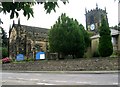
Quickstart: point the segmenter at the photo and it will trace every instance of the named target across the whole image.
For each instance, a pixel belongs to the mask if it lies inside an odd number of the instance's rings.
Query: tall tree
[[[3,47],[7,47],[8,45],[8,41],[7,34],[3,28],[1,28],[2,32],[2,45]]]
[[[49,2],[49,0],[44,0],[44,2],[39,2],[39,0],[33,0],[33,2],[1,2],[1,7],[0,8],[2,8],[2,10],[6,15],[6,13],[10,13],[10,17],[11,19],[14,18],[15,14],[17,18],[19,15],[19,13],[18,12],[22,10],[23,10],[23,15],[28,17],[29,20],[30,16],[34,17],[34,15],[32,14],[34,14],[32,6],[34,6],[36,4],[43,4],[44,6],[45,11],[46,9],[46,13],[50,13],[52,10],[56,11],[55,8],[58,7],[59,7],[58,2],[57,1],[59,0],[57,0],[54,2]],[[69,1],[65,0],[67,1],[62,0],[61,0],[64,4],[67,4],[65,3]]]
[[[111,40],[111,31],[110,31],[108,22],[106,21],[104,17],[102,17],[102,19],[100,29],[100,33],[99,44],[99,48],[98,46],[100,56],[105,57],[110,56],[113,52],[113,48]]]
[[[68,16],[65,15],[67,14],[62,14],[58,19],[54,25],[52,27],[49,33],[49,40],[50,50],[54,52],[57,52],[62,54],[67,55],[69,54],[73,56],[73,59],[76,55],[78,57],[82,57],[84,53],[85,47],[84,37],[83,36],[82,31],[79,26],[78,22],[73,19],[68,17]]]
[[[2,27],[0,27],[1,29],[2,35],[2,39],[1,37],[2,41],[2,45],[1,43],[2,47],[2,57],[5,58],[3,57],[8,57],[8,39],[6,33]]]
[[[89,35],[87,31],[85,30],[83,25],[82,24],[78,25],[80,26],[80,28],[82,31],[84,37],[85,45],[85,51],[87,51],[87,48],[90,47],[91,43],[91,40]]]

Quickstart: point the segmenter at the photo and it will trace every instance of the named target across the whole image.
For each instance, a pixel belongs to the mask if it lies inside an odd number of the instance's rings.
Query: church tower
[[[96,8],[89,11],[90,10],[87,11],[86,7],[85,10],[86,24],[86,28],[87,30],[92,32],[96,34],[98,34],[99,30],[99,26],[101,25],[102,16],[104,16],[104,17],[108,22],[107,16],[106,7],[105,10],[103,10],[99,8],[98,9],[98,4],[96,4]]]

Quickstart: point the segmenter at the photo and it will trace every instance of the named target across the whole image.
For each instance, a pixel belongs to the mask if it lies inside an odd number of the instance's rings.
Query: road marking
[[[118,85],[118,83],[113,83],[113,85]]]
[[[66,81],[54,81],[57,82],[68,82]]]
[[[23,78],[16,78],[19,80],[25,79]]]
[[[45,83],[36,83],[39,85],[55,85],[57,84],[53,84]]]
[[[92,82],[75,82],[77,83],[86,84],[90,84]]]
[[[43,74],[34,74],[37,75],[41,76]]]
[[[38,79],[28,79],[32,81],[35,80],[40,80]]]

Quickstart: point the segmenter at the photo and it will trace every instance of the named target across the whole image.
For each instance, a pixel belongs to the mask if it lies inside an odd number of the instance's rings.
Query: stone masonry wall
[[[37,71],[83,71],[92,70],[90,71],[95,70],[118,70],[118,58],[112,59],[114,58],[93,58],[95,59],[91,58],[93,59],[70,59],[66,60],[68,59],[62,60],[41,60],[37,61],[33,62],[35,61],[24,63],[13,63],[3,64],[2,67],[3,70],[22,70]]]

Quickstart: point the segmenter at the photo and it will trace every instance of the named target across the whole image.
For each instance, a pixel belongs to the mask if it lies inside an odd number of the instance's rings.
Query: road
[[[118,85],[118,75],[117,73],[101,74],[90,74],[74,73],[35,73],[31,72],[33,73],[29,72],[29,73],[24,72],[20,73],[14,72],[3,72],[2,75],[2,85]]]

